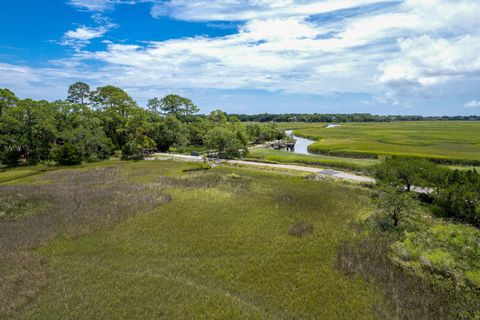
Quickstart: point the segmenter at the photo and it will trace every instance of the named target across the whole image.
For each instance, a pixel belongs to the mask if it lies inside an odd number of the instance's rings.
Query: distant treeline
[[[229,117],[221,110],[214,110],[208,115],[197,115],[199,109],[190,99],[172,94],[159,99],[155,98],[150,99],[146,109],[139,106],[130,95],[121,88],[109,85],[92,89],[86,83],[78,82],[69,86],[67,99],[50,102],[44,100],[20,99],[9,89],[0,89],[0,165],[17,165],[21,163],[35,164],[41,162],[48,164],[53,163],[64,165],[70,165],[106,159],[113,155],[126,159],[141,159],[144,155],[157,151],[201,150],[215,152],[219,157],[226,158],[240,157],[248,152],[248,144],[253,141],[258,143],[283,138],[284,133],[271,124],[255,124],[243,125],[236,117]]]
[[[231,116],[235,116],[243,122],[305,122],[309,123],[326,122],[383,122],[406,121],[480,121],[480,116],[429,116],[399,115],[392,115],[386,116],[378,115],[374,115],[366,113],[342,114],[320,114],[316,113],[312,114],[271,114],[266,113],[262,114],[251,115],[243,114],[231,114]]]

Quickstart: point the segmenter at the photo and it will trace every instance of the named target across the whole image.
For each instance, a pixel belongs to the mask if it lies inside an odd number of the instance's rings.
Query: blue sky
[[[76,81],[84,81],[95,87],[110,84],[122,87],[142,105],[151,97],[174,93],[191,97],[205,113],[218,107],[228,112],[249,113],[319,112],[332,113],[368,112],[378,114],[460,115],[480,114],[480,0],[198,0],[0,0],[0,87],[8,87],[23,98],[63,99],[70,84]]]

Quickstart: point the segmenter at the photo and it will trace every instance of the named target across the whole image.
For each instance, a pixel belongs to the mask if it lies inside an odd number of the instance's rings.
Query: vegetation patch
[[[451,281],[432,281],[431,277],[426,277],[416,271],[399,266],[392,257],[391,244],[395,242],[395,235],[387,233],[374,233],[366,238],[362,237],[353,242],[346,243],[340,247],[337,263],[338,268],[352,277],[360,277],[369,281],[378,291],[383,293],[385,298],[382,302],[375,305],[374,312],[377,319],[443,319],[447,320],[476,319],[480,313],[478,302],[479,293],[475,290],[457,285]],[[403,255],[403,250],[398,254]]]
[[[303,222],[300,222],[291,227],[288,232],[291,236],[301,237],[312,233],[314,229],[314,225]]]
[[[160,189],[150,185],[128,184],[121,167],[102,166],[77,170],[61,170],[44,174],[36,178],[35,182],[30,184],[0,185],[0,210],[3,214],[0,220],[0,252],[2,253],[0,273],[1,284],[0,297],[2,315],[7,315],[14,311],[43,285],[45,276],[43,268],[30,249],[42,246],[52,239],[60,235],[75,236],[89,233],[118,223],[134,213],[149,211],[160,203],[171,201],[171,197]],[[41,183],[46,179],[50,183]]]
[[[203,171],[211,170],[211,166],[207,165],[203,166],[196,167],[183,169],[182,171],[184,172],[188,172]]]
[[[449,278],[455,282],[462,285],[469,284],[476,286],[476,273],[480,268],[480,231],[473,227],[465,225],[449,223],[444,223],[437,221],[421,232],[407,232],[402,240],[397,242],[393,245],[394,261],[400,265],[426,276],[434,276],[442,278]]]

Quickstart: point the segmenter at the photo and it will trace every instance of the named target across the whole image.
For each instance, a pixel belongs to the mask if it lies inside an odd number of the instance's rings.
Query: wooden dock
[[[277,150],[282,150],[293,151],[295,147],[295,142],[287,142],[280,140],[272,142],[271,142],[267,144],[267,147],[270,148]]]

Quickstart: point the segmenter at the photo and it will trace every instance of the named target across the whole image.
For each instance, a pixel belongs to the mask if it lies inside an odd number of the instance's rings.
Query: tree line
[[[383,122],[406,121],[480,121],[480,116],[427,116],[405,115],[389,115],[385,116],[381,115],[374,115],[366,113],[342,114],[320,114],[316,113],[312,114],[271,114],[265,113],[263,114],[250,115],[244,114],[231,114],[231,116],[235,116],[243,122],[295,122],[318,123],[324,122],[328,123],[363,122]]]
[[[140,159],[148,151],[167,151],[177,148],[191,147],[201,150],[212,150],[220,157],[230,158],[244,155],[248,150],[247,146],[250,142],[271,140],[282,137],[283,133],[270,124],[266,125],[243,125],[238,118],[216,110],[207,115],[198,114],[199,109],[190,99],[173,94],[160,98],[153,98],[148,101],[147,108],[142,108],[123,89],[110,85],[102,86],[92,90],[88,84],[78,81],[69,87],[66,99],[50,102],[44,100],[20,99],[9,89],[0,89],[0,163],[7,165],[14,165],[24,162],[31,164],[48,161],[64,165],[78,164],[84,161],[96,161],[117,155],[125,159]]]
[[[373,171],[379,189],[377,203],[392,219],[394,226],[399,224],[404,214],[408,213],[414,204],[412,195],[412,191],[419,193],[425,205],[429,206],[432,211],[440,216],[480,227],[480,175],[476,169],[464,170],[453,170],[433,163],[427,160],[401,157],[393,157],[376,166]]]

